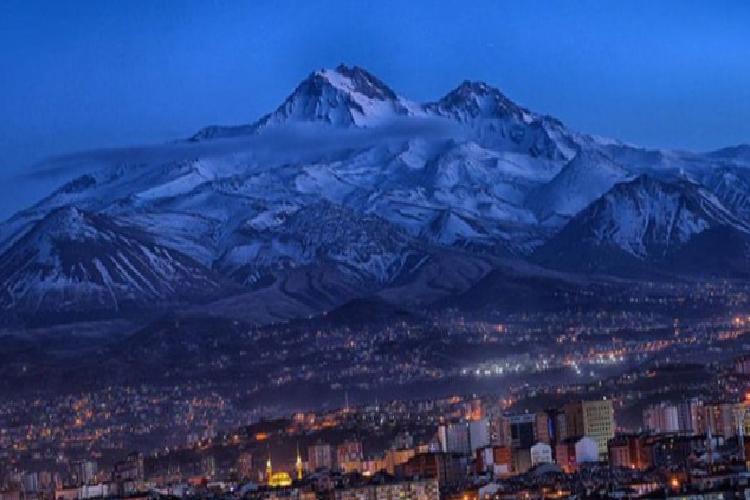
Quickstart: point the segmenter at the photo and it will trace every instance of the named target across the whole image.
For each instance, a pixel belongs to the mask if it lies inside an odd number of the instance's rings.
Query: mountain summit
[[[322,69],[311,73],[275,111],[263,117],[253,125],[234,127],[209,127],[198,132],[192,139],[197,140],[224,137],[228,137],[250,133],[265,127],[299,123],[322,123],[337,127],[371,127],[400,116],[412,114],[418,111],[419,106],[400,97],[384,83],[365,70],[357,66],[347,66],[342,64],[333,69]]]

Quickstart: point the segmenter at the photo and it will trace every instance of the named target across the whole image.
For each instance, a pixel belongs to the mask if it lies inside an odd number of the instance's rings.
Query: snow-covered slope
[[[705,154],[647,149],[572,131],[557,119],[528,110],[485,83],[466,81],[434,102],[416,103],[404,98],[363,68],[342,66],[312,72],[274,111],[247,125],[207,127],[188,140],[156,146],[72,155],[50,162],[50,170],[73,169],[81,175],[0,225],[0,269],[19,284],[4,300],[5,307],[32,307],[34,299],[64,309],[90,303],[97,307],[118,307],[125,302],[147,306],[162,300],[191,302],[193,293],[182,295],[171,287],[172,278],[186,281],[189,268],[200,281],[214,281],[212,271],[240,287],[242,294],[222,301],[226,309],[241,310],[249,299],[264,318],[282,318],[296,308],[307,314],[356,296],[394,287],[434,298],[437,291],[466,286],[465,280],[447,271],[453,258],[474,279],[480,278],[494,258],[531,256],[542,244],[550,267],[576,257],[577,247],[560,239],[573,232],[612,250],[633,260],[663,259],[707,227],[723,226],[740,235],[750,213],[747,148],[742,146]],[[139,248],[175,261],[175,276],[139,271],[151,286],[109,272],[111,287],[94,263],[116,262],[124,269],[118,246],[129,262],[149,262]],[[49,218],[73,210],[103,233],[83,248],[72,236],[49,237]],[[75,268],[52,266],[46,258],[59,260],[58,251],[35,253],[34,248],[54,248],[57,241],[81,254]],[[643,174],[667,187],[657,188],[644,185],[627,197],[618,183]],[[62,292],[42,293],[40,268],[55,268]],[[76,290],[88,290],[83,301],[71,300],[74,281]],[[431,286],[448,274],[451,285]],[[706,188],[687,188],[698,182]]]
[[[252,285],[266,281],[269,276],[281,274],[292,268],[318,264],[324,261],[339,268],[342,273],[348,273],[364,283],[384,284],[393,281],[409,263],[415,263],[426,257],[426,253],[400,228],[374,215],[362,215],[340,206],[323,202],[301,207],[289,207],[271,212],[264,212],[249,220],[230,235],[232,241],[226,252],[217,262],[217,268],[243,284]]]
[[[721,167],[710,171],[702,179],[703,184],[711,191],[712,191],[721,202],[725,206],[738,216],[744,220],[750,222],[750,169],[741,167]]]
[[[570,159],[574,154],[579,142],[583,139],[565,128],[561,122],[550,117],[538,115],[514,103],[498,90],[482,82],[466,81],[437,102],[426,104],[425,109],[428,113],[448,118],[467,126],[471,139],[482,145],[499,149],[516,151],[536,157],[542,157],[555,160]]]
[[[180,303],[185,300],[199,300],[215,297],[222,288],[221,279],[196,262],[174,250],[157,244],[146,234],[139,230],[123,226],[103,215],[87,213],[73,207],[63,207],[54,210],[39,222],[0,257],[0,280],[3,284],[0,302],[1,310],[25,313],[42,313],[79,311],[114,312],[142,307]]]
[[[628,178],[630,174],[622,167],[614,162],[607,156],[596,150],[581,150],[552,180],[530,194],[527,204],[532,207],[542,221],[555,217],[569,218],[579,212],[610,189],[617,183]]]
[[[341,65],[334,69],[324,69],[311,73],[275,111],[263,117],[256,124],[233,127],[214,126],[205,128],[192,137],[192,140],[233,137],[255,132],[264,128],[296,123],[323,123],[338,127],[373,127],[402,116],[422,114],[420,106],[397,95],[386,85],[363,68]]]
[[[730,275],[737,272],[745,274],[750,270],[747,248],[750,232],[750,226],[723,206],[716,197],[697,184],[687,181],[664,182],[648,176],[641,176],[634,180],[618,184],[607,193],[578,214],[556,235],[535,253],[535,259],[545,265],[578,271],[628,274],[639,271]]]

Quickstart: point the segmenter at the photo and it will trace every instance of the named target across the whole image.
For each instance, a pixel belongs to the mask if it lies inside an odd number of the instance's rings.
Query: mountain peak
[[[321,69],[310,74],[274,112],[261,119],[257,124],[258,128],[292,123],[317,122],[339,127],[365,127],[375,126],[395,117],[411,114],[414,108],[380,80],[362,68],[355,66],[350,67],[342,64],[333,69]]]
[[[630,177],[627,171],[608,156],[599,151],[578,148],[576,156],[564,165],[561,171],[547,184],[531,194],[528,202],[540,219],[554,221],[554,216],[560,216],[566,219],[575,215],[618,183]]]
[[[419,106],[400,97],[382,81],[361,67],[340,64],[334,69],[324,68],[310,73],[294,90],[275,111],[264,116],[254,124],[231,127],[213,126],[202,129],[190,139],[196,141],[207,139],[231,137],[250,134],[267,127],[304,123],[320,123],[336,127],[360,127],[365,128],[378,125],[396,117],[413,114],[419,110]]]
[[[447,114],[463,120],[477,118],[503,118],[512,117],[527,122],[531,120],[533,116],[530,112],[515,103],[504,95],[500,90],[481,81],[465,80],[457,87],[451,91],[438,101],[428,106],[443,114]]]
[[[484,94],[489,93],[493,93],[502,95],[499,89],[495,88],[483,81],[473,81],[467,79],[462,82],[453,92],[471,93]]]
[[[328,83],[345,92],[361,94],[372,99],[384,100],[398,100],[397,94],[383,82],[373,75],[364,69],[358,66],[348,66],[344,64],[340,64],[334,69],[322,69],[312,74],[311,77],[322,77],[326,79]]]

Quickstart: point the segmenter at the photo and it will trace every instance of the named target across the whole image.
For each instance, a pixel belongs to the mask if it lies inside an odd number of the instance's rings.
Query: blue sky
[[[112,0],[55,2],[5,0],[0,3],[0,172],[1,188],[0,216],[5,216],[39,189],[19,180],[34,162],[50,155],[91,148],[158,142],[183,137],[210,123],[247,123],[275,107],[310,71],[342,62],[364,66],[406,97],[417,100],[436,99],[465,79],[483,80],[502,89],[510,98],[534,110],[556,116],[575,129],[646,145],[701,150],[750,142],[750,2],[744,1],[477,1],[471,2],[365,1],[116,1]]]

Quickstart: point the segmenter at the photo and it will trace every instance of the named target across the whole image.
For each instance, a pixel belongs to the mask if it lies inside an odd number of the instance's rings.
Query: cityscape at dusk
[[[743,1],[420,1],[88,1],[0,1],[0,110],[0,285],[0,500],[185,499],[301,500],[750,499],[750,103],[750,4]]]

